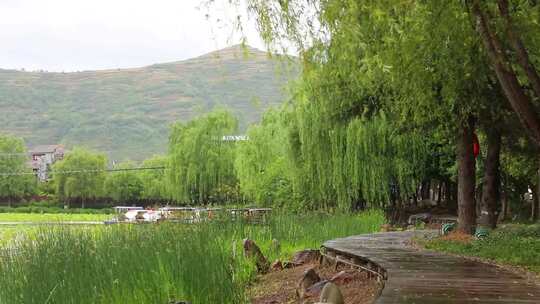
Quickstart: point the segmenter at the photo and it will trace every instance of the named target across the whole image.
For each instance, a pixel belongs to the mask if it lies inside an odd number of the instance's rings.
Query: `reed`
[[[67,227],[54,227],[42,228],[24,238],[18,238],[8,251],[5,247],[0,253],[0,304],[29,303],[152,303],[167,303],[172,300],[188,300],[192,303],[246,303],[245,288],[255,276],[253,264],[242,255],[242,239],[247,237],[255,240],[270,259],[287,257],[296,250],[307,248],[317,248],[326,240],[342,236],[376,231],[385,219],[381,212],[369,211],[354,215],[274,215],[267,225],[252,225],[241,222],[210,222],[189,225],[173,224],[123,225],[79,228]],[[274,238],[280,242],[279,248],[271,244]]]

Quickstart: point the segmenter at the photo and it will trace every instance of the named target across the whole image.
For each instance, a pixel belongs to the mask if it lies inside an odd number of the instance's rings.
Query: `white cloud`
[[[192,57],[239,42],[239,34],[230,39],[231,28],[229,24],[215,23],[215,19],[232,20],[237,12],[228,8],[228,1],[224,0],[213,8],[211,22],[205,18],[206,9],[198,9],[201,0],[15,0],[0,0],[0,40],[2,44],[0,51],[0,68],[24,68],[28,70],[71,71],[97,69],[135,67],[161,62],[174,61]],[[250,26],[246,31],[249,43],[258,48],[263,47],[254,27]]]

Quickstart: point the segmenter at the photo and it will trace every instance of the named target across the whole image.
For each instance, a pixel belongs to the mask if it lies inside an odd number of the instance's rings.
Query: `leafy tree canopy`
[[[143,183],[139,175],[134,171],[113,171],[107,176],[104,183],[104,190],[107,196],[111,198],[116,202],[121,203],[129,203],[134,201],[140,199],[143,192]],[[125,162],[114,167],[114,169],[131,169],[135,167],[133,163]]]
[[[263,206],[283,206],[291,203],[291,199],[293,195],[292,182],[292,176],[293,172],[290,161],[288,157],[287,124],[282,113],[278,110],[274,109],[270,109],[264,115],[262,121],[259,125],[252,125],[248,130],[248,136],[249,140],[240,142],[237,147],[235,165],[236,172],[242,193],[250,199]]]
[[[170,197],[169,190],[170,192],[169,182],[164,168],[159,170],[143,170],[138,174],[141,181],[143,185],[143,190],[141,196],[144,199],[167,199]],[[165,167],[169,166],[168,156],[156,155],[142,162],[142,167],[148,168]]]
[[[27,153],[25,145],[22,139],[20,138],[4,134],[0,134],[0,173],[28,173],[30,170],[27,165]],[[0,197],[9,199],[16,198],[20,198],[24,196],[35,192],[35,178],[31,175],[0,175]]]
[[[105,172],[107,161],[106,156],[103,154],[92,152],[83,148],[75,148],[70,152],[63,159],[53,165],[53,181],[56,186],[56,192],[60,199],[69,199],[78,198],[82,199],[83,203],[90,198],[100,197],[103,192],[103,185],[105,178]]]
[[[173,198],[180,202],[199,203],[209,203],[216,198],[216,190],[223,189],[236,185],[236,179],[234,173],[234,153],[235,141],[224,140],[224,136],[237,134],[237,120],[228,111],[222,110],[215,111],[186,123],[179,122],[172,126],[169,145],[171,194]]]

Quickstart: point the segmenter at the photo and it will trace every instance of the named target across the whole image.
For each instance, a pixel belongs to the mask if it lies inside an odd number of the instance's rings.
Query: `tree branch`
[[[533,89],[536,98],[540,98],[540,77],[536,69],[533,65],[530,60],[529,55],[522,41],[519,37],[514,28],[508,7],[508,0],[498,0],[498,6],[502,17],[503,17],[506,33],[512,47],[516,53],[519,64],[525,72],[528,79]]]
[[[540,120],[530,98],[521,86],[517,78],[517,75],[504,51],[502,44],[496,34],[492,33],[489,27],[489,22],[488,18],[483,11],[479,0],[472,0],[467,2],[471,4],[471,10],[477,20],[477,29],[483,42],[488,55],[495,71],[500,84],[507,98],[522,124],[530,134],[537,145],[540,146]]]

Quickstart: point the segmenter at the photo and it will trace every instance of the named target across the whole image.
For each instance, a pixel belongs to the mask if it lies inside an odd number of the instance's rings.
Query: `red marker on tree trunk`
[[[474,132],[473,134],[473,154],[475,158],[480,154],[480,146],[478,138],[476,134]]]

